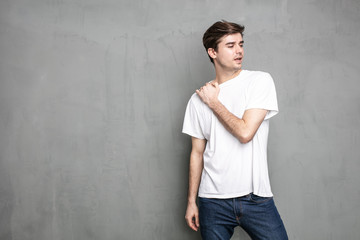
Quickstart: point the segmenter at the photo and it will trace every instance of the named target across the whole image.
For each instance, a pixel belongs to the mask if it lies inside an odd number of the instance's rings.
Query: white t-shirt
[[[218,98],[221,103],[232,113],[241,119],[246,109],[268,109],[268,113],[251,141],[245,144],[240,143],[240,141],[227,131],[208,106],[204,104],[196,93],[193,94],[188,103],[185,115],[182,132],[194,137],[207,140],[206,146],[203,156],[204,163],[199,190],[199,197],[212,198],[230,198],[243,196],[252,192],[257,195],[265,197],[269,197],[273,196],[270,185],[267,162],[267,145],[269,126],[269,119],[278,113],[278,109],[275,86],[270,74],[258,71],[254,71],[242,70],[238,76],[219,85],[220,91]]]

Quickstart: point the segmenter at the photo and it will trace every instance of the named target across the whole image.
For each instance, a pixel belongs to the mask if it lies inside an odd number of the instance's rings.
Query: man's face
[[[221,39],[218,45],[217,51],[209,49],[212,51],[213,55],[214,62],[218,67],[222,68],[227,71],[236,71],[241,70],[244,51],[243,46],[244,42],[240,33],[236,33],[238,34],[233,34],[225,36]]]

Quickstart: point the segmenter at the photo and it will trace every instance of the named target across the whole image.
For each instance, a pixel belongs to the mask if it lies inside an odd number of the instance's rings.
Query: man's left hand
[[[207,83],[202,87],[200,89],[196,90],[196,92],[202,101],[206,104],[211,108],[212,108],[212,106],[218,102],[218,97],[220,90],[220,88],[217,82],[213,82],[215,83]]]

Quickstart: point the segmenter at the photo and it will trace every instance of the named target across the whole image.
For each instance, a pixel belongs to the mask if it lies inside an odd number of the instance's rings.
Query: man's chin
[[[242,66],[241,65],[239,66],[235,66],[234,69],[235,71],[239,71],[242,70]]]

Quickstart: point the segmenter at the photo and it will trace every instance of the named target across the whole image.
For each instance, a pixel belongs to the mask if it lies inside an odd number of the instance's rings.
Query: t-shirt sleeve
[[[270,118],[274,116],[278,113],[278,106],[275,85],[271,75],[267,73],[263,73],[259,77],[254,79],[250,85],[249,90],[248,88],[249,99],[247,103],[246,110],[255,108],[268,110],[265,120]]]
[[[184,119],[182,132],[191,136],[194,137],[201,139],[205,139],[200,124],[199,118],[199,114],[193,101],[193,99],[190,99],[187,105],[187,106]]]

